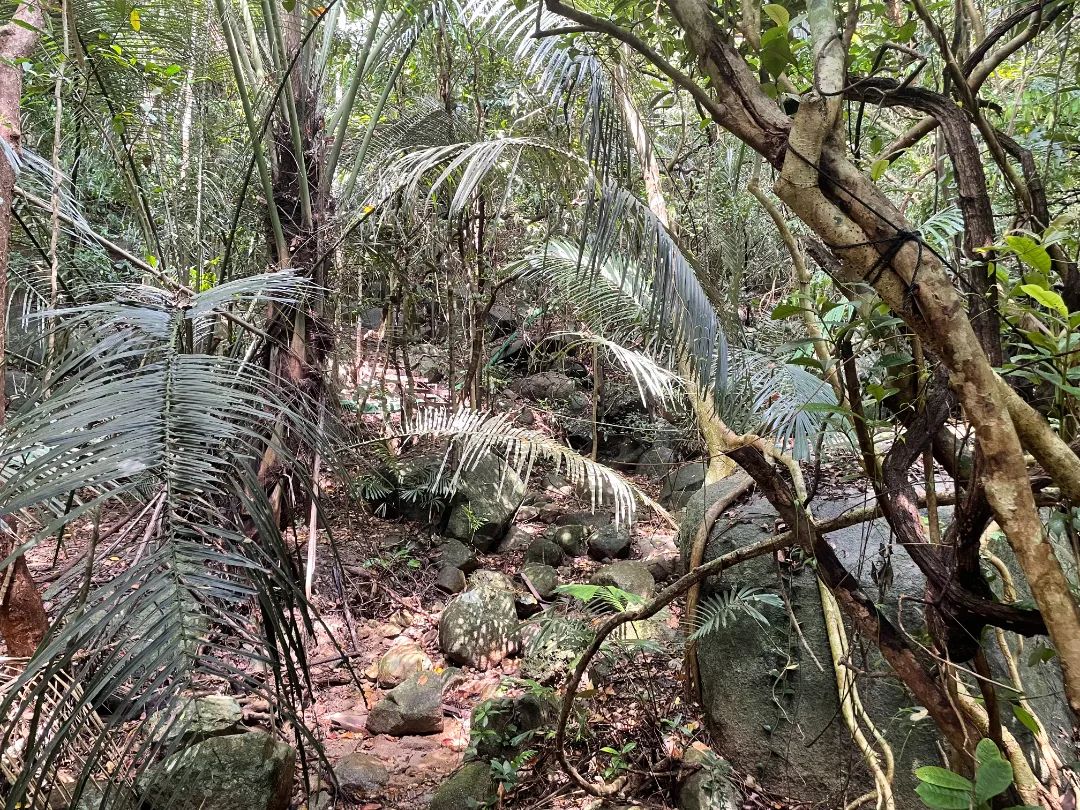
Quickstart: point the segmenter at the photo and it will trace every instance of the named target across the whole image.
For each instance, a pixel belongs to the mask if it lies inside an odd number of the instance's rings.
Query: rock
[[[707,466],[704,462],[691,462],[683,465],[673,470],[664,477],[660,498],[661,502],[665,503],[676,509],[686,506],[693,495],[701,489],[705,481]]]
[[[539,600],[530,592],[524,589],[515,594],[515,606],[516,614],[519,619],[527,619],[541,612],[543,607]]]
[[[677,459],[675,451],[671,448],[664,445],[657,445],[645,451],[638,461],[637,473],[654,480],[661,478],[670,473]]]
[[[429,810],[471,810],[482,806],[496,795],[496,786],[489,763],[481,761],[474,761],[464,765],[444,782],[440,786],[436,791],[429,806]]]
[[[541,598],[546,599],[550,598],[559,584],[559,575],[555,568],[549,565],[541,563],[529,563],[522,569],[522,575],[527,578]]]
[[[433,669],[433,663],[429,656],[415,643],[405,643],[392,646],[380,659],[377,668],[377,680],[380,686],[389,687],[398,686],[414,673]]]
[[[570,495],[573,491],[572,485],[568,479],[560,473],[556,472],[549,472],[544,479],[545,488],[556,494],[565,495]]]
[[[181,740],[184,745],[200,742],[211,737],[235,733],[241,730],[243,711],[240,705],[234,698],[224,695],[211,695],[192,699],[187,697],[179,706],[173,707],[172,711],[165,710],[173,720],[167,721],[165,712],[156,713],[151,719],[150,727],[162,729],[164,741],[174,749]]]
[[[439,383],[445,378],[445,369],[446,362],[436,354],[438,350],[429,346],[422,346],[417,349],[423,353],[412,361],[412,369],[415,376],[423,377],[430,383]]]
[[[586,539],[592,530],[587,525],[560,525],[548,530],[548,536],[568,555],[572,557],[578,556],[583,552]]]
[[[524,482],[502,459],[490,454],[481,457],[477,463],[461,471],[459,481],[447,522],[445,535],[468,543],[483,552],[490,550],[503,538],[517,509],[521,504],[526,491]]]
[[[439,572],[436,583],[439,588],[449,593],[454,594],[459,593],[465,589],[467,584],[464,572],[459,568],[451,566],[444,566]]]
[[[468,588],[471,590],[487,588],[504,591],[512,593],[515,590],[512,578],[501,572],[481,569],[474,572],[468,578]]]
[[[536,424],[536,418],[534,412],[529,408],[523,408],[518,414],[515,420],[519,426],[531,428]]]
[[[389,773],[385,765],[377,759],[366,754],[356,752],[344,756],[335,763],[333,770],[340,796],[348,801],[354,802],[366,799],[376,798],[389,781]]]
[[[630,550],[631,540],[629,531],[623,526],[617,527],[610,525],[596,530],[588,539],[588,552],[590,557],[599,560],[622,558],[628,556]]]
[[[537,519],[539,515],[539,510],[536,506],[530,505],[523,505],[518,511],[515,517],[515,522],[520,523],[526,523]]]
[[[694,767],[693,771],[680,781],[678,789],[678,810],[739,810],[741,798],[732,778],[732,765],[709,750],[701,750],[693,747],[688,749],[684,758],[684,765]]]
[[[510,387],[512,391],[522,396],[536,401],[545,400],[558,404],[565,403],[579,393],[575,382],[567,376],[558,372],[547,371],[521,378],[513,383]]]
[[[480,703],[473,709],[470,727],[476,757],[488,760],[502,760],[513,759],[517,754],[533,745],[532,740],[535,732],[554,722],[557,716],[558,707],[553,700],[527,693],[519,696],[489,699]]]
[[[553,521],[557,526],[579,525],[584,527],[599,528],[612,524],[612,516],[605,512],[576,511],[562,514]]]
[[[508,335],[514,331],[518,319],[512,309],[507,305],[497,303],[492,305],[488,311],[487,317],[487,321],[496,335]]]
[[[665,534],[639,535],[632,540],[633,555],[646,565],[657,581],[662,581],[681,576],[685,571],[685,567],[677,546],[672,538]]]
[[[601,567],[590,579],[591,584],[612,586],[627,592],[635,594],[646,600],[652,597],[655,591],[655,579],[643,563],[636,561],[625,560],[615,562]]]
[[[418,671],[392,690],[369,712],[366,729],[373,734],[388,734],[394,736],[437,733],[442,731],[443,724],[442,701],[443,680],[438,675]]]
[[[519,645],[519,631],[514,599],[511,591],[488,587],[482,587],[468,590],[454,598],[442,613],[439,625],[439,647],[450,661],[484,669],[498,663],[504,658],[517,652]]]
[[[287,810],[291,797],[294,777],[296,753],[292,747],[261,731],[243,733],[210,738],[150,766],[139,781],[143,797],[156,807],[167,807],[174,810]]]
[[[529,546],[525,553],[524,559],[526,563],[540,563],[555,566],[562,564],[564,555],[563,548],[553,540],[542,537],[534,540]]]
[[[536,536],[519,526],[513,526],[498,547],[498,553],[503,554],[515,553],[527,549]]]
[[[449,566],[457,568],[467,574],[479,567],[477,556],[475,550],[467,546],[459,540],[454,538],[449,538],[442,543],[439,559],[440,563],[443,567]]]

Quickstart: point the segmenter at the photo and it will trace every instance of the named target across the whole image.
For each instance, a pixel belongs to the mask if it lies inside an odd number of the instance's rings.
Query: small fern
[[[600,607],[606,612],[612,610],[620,613],[633,605],[641,604],[644,600],[638,595],[613,586],[584,584],[568,584],[557,586],[556,592],[580,601],[587,607]]]
[[[701,602],[693,619],[694,631],[690,637],[691,640],[698,640],[727,627],[729,623],[742,614],[748,615],[760,623],[768,625],[768,619],[759,611],[758,606],[783,607],[783,602],[779,595],[763,591],[755,587],[743,587],[737,589],[733,587],[729,591],[714,595]]]

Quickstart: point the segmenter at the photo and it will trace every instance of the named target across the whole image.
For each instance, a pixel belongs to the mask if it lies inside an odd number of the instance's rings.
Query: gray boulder
[[[678,509],[687,505],[695,493],[699,492],[704,485],[707,469],[706,462],[692,462],[683,465],[673,470],[664,477],[659,500],[674,509]]]
[[[505,537],[499,545],[497,551],[501,554],[507,554],[525,550],[535,538],[533,534],[518,525],[510,528]]]
[[[629,555],[631,543],[630,532],[623,526],[609,525],[596,530],[588,539],[588,552],[590,557],[600,560],[623,558]]]
[[[439,570],[436,583],[439,588],[448,593],[453,594],[459,593],[465,589],[467,584],[464,572],[459,568],[452,566],[445,566]]]
[[[211,695],[197,698],[186,698],[171,710],[157,713],[149,721],[155,735],[160,734],[166,745],[175,749],[178,743],[188,745],[216,736],[236,733],[241,730],[243,712],[239,703],[232,696],[220,695]]]
[[[525,552],[524,560],[528,563],[539,563],[554,566],[561,565],[564,557],[564,550],[556,541],[542,537],[534,540]]]
[[[450,661],[479,668],[489,667],[516,653],[519,647],[519,631],[514,596],[511,591],[490,587],[482,587],[468,590],[454,598],[442,613],[439,624],[439,647]]]
[[[673,449],[664,445],[657,445],[645,451],[638,460],[637,473],[654,480],[661,478],[671,472],[675,464],[677,457]]]
[[[586,539],[591,531],[587,525],[568,525],[556,526],[549,530],[548,535],[566,554],[572,557],[578,556],[583,552]]]
[[[476,464],[461,471],[459,481],[447,522],[445,535],[468,543],[482,552],[490,551],[503,538],[526,493],[525,483],[502,459],[492,455],[484,455]]]
[[[690,747],[684,758],[684,764],[692,768],[691,772],[678,784],[678,806],[680,810],[737,810],[740,806],[740,799],[733,780],[732,766],[727,761],[717,756],[711,751],[703,751]]]
[[[489,763],[481,761],[474,761],[464,765],[448,779],[442,783],[435,793],[428,810],[473,810],[482,806],[496,795],[496,786]]]
[[[515,590],[513,580],[510,576],[501,572],[488,570],[484,569],[480,569],[472,573],[468,578],[468,589],[491,588],[508,592],[512,592]]]
[[[292,747],[261,731],[210,738],[169,757],[147,769],[140,781],[141,794],[152,807],[176,810],[287,810],[292,793],[296,754]]]
[[[358,752],[344,756],[336,762],[333,769],[340,796],[348,801],[354,802],[366,799],[376,798],[389,781],[389,772],[385,765],[374,757]]]
[[[512,391],[522,396],[535,401],[545,400],[555,403],[565,403],[573,399],[578,392],[576,384],[571,378],[558,372],[547,371],[525,377],[516,381],[510,386]]]
[[[636,595],[646,600],[652,597],[655,592],[655,580],[646,565],[638,561],[624,560],[605,565],[596,571],[590,579],[590,584],[611,586]]]
[[[577,525],[594,528],[600,528],[611,524],[613,519],[611,514],[601,511],[577,511],[560,514],[553,522],[557,526],[562,526]]]
[[[386,734],[397,736],[438,733],[443,727],[442,699],[443,679],[433,673],[416,672],[386,695],[369,713],[366,726],[371,734]]]
[[[555,568],[549,565],[541,563],[529,563],[522,570],[523,577],[527,577],[532,586],[540,597],[544,599],[551,598],[559,584],[559,575]]]
[[[479,567],[476,551],[454,537],[444,540],[440,550],[439,561],[443,567],[450,566],[460,569],[467,574]]]

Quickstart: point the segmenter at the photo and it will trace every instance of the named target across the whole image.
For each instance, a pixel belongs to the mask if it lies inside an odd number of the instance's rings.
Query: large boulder
[[[526,578],[541,599],[549,599],[554,593],[559,584],[559,575],[556,569],[549,565],[541,563],[528,563],[521,571],[522,579]]]
[[[482,806],[496,795],[496,784],[491,772],[490,764],[483,761],[474,761],[465,764],[437,788],[428,810],[473,810]]]
[[[355,802],[378,797],[389,780],[389,772],[385,765],[374,757],[360,752],[355,752],[344,756],[335,763],[333,769],[335,778],[340,796],[348,801]]]
[[[684,464],[673,470],[664,476],[659,500],[673,509],[679,509],[687,505],[696,493],[700,492],[705,483],[707,464],[699,461]]]
[[[438,733],[443,728],[442,695],[444,681],[439,675],[423,672],[416,672],[390,692],[370,710],[367,720],[367,729],[373,734],[386,734],[398,736]]]
[[[554,404],[565,403],[573,399],[579,393],[575,381],[566,375],[558,372],[546,371],[521,378],[511,385],[511,390],[523,397],[536,401],[546,400]]]
[[[473,465],[461,471],[458,484],[446,525],[446,535],[470,544],[482,552],[490,551],[503,538],[526,493],[525,484],[515,471],[501,459],[491,454],[483,456]]]
[[[640,562],[629,560],[622,560],[603,566],[594,573],[590,580],[591,584],[598,585],[611,586],[635,595],[645,600],[651,598],[655,592],[655,580],[647,566]]]
[[[223,695],[210,695],[204,697],[184,699],[170,711],[159,712],[151,718],[150,727],[160,734],[168,746],[174,750],[181,743],[188,745],[216,736],[236,733],[242,729],[243,709],[234,697]]]
[[[624,526],[609,525],[596,530],[588,537],[588,552],[590,557],[599,560],[604,560],[621,558],[629,556],[631,541],[630,531]]]
[[[580,556],[584,549],[586,539],[592,531],[590,527],[585,525],[571,524],[552,527],[548,533],[549,538],[560,547],[563,552],[572,557]]]
[[[292,747],[261,731],[208,738],[149,767],[140,780],[141,793],[150,807],[175,810],[287,810],[291,798],[295,768],[296,753]]]
[[[489,667],[516,653],[519,647],[519,628],[513,592],[495,587],[480,587],[468,590],[454,598],[442,613],[439,624],[439,647],[450,661],[478,668]]]
[[[737,810],[740,806],[740,798],[734,782],[732,768],[729,762],[715,755],[712,751],[689,748],[684,758],[684,765],[689,766],[689,772],[678,784],[678,810]]]
[[[524,560],[528,563],[537,563],[555,566],[561,565],[564,557],[564,548],[554,540],[544,537],[540,537],[532,541],[525,553]]]
[[[441,545],[439,556],[440,565],[444,567],[449,566],[457,568],[467,574],[479,567],[476,550],[455,538],[448,538]]]

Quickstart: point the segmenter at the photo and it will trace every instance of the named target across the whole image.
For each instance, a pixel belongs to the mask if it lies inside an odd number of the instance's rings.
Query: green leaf
[[[916,33],[917,27],[917,23],[915,19],[911,19],[900,28],[899,28],[894,37],[895,40],[900,43],[905,43],[910,41]]]
[[[916,792],[926,806],[938,810],[969,810],[971,806],[971,791],[961,791],[940,787],[927,782],[923,782],[916,787]]]
[[[969,795],[974,787],[970,779],[947,769],[935,766],[925,766],[915,769],[915,776],[922,782],[946,789],[963,791]]]
[[[1017,704],[1012,704],[1012,710],[1014,715],[1018,721],[1034,734],[1038,734],[1040,729],[1037,721],[1029,711],[1021,705]]]
[[[1044,289],[1038,286],[1030,284],[1024,284],[1019,286],[1020,290],[1046,307],[1055,311],[1062,316],[1067,318],[1070,314],[1068,308],[1059,294],[1051,290]]]
[[[771,316],[771,320],[782,320],[799,313],[803,312],[803,307],[799,305],[791,303],[782,303],[773,309]]]
[[[790,15],[786,8],[779,4],[772,3],[764,5],[762,9],[767,16],[778,26],[785,29],[789,28],[790,20]]]
[[[871,179],[875,181],[879,180],[884,175],[890,164],[890,160],[883,158],[877,160],[872,164],[870,172]]]
[[[1003,757],[999,749],[993,741],[985,738],[978,743],[976,750],[976,767],[975,794],[977,803],[985,802],[1007,790],[1013,781],[1013,769],[1011,763]]]
[[[1004,236],[1006,245],[1018,256],[1023,263],[1043,273],[1049,273],[1051,269],[1051,261],[1046,249],[1031,237],[1013,234]]]
[[[296,4],[296,0],[282,0],[282,5],[286,11],[291,12],[295,9]]]

